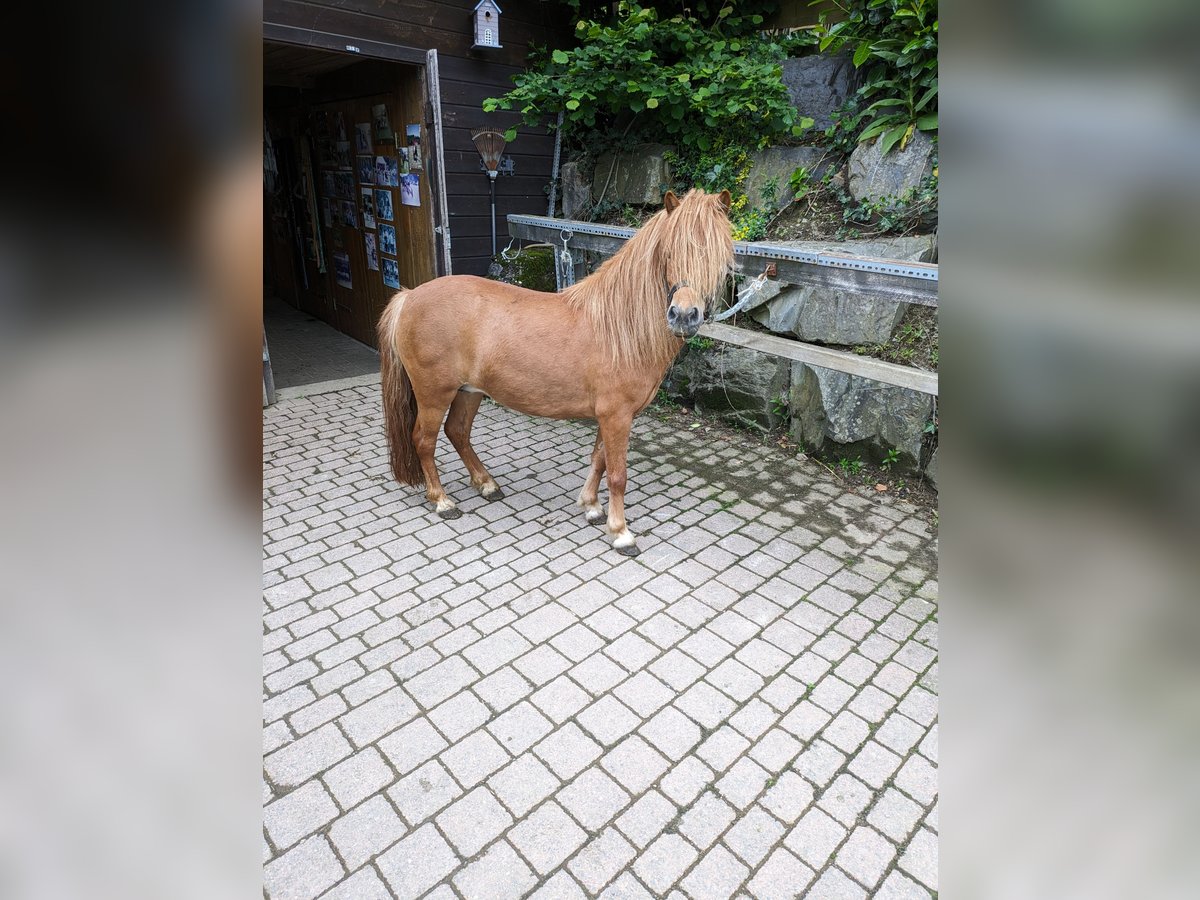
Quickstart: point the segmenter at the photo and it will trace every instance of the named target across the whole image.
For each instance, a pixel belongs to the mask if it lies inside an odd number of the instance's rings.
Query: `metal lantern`
[[[504,133],[489,127],[482,127],[471,132],[472,139],[481,157],[489,178],[491,206],[491,221],[492,255],[497,253],[496,228],[496,181],[501,158],[506,145]]]
[[[499,31],[499,19],[501,11],[497,4],[491,0],[482,0],[475,6],[473,15],[474,33],[474,41],[473,48],[500,48]]]

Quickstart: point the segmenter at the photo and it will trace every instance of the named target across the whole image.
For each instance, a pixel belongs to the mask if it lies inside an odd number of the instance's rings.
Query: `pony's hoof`
[[[463,514],[460,508],[455,507],[451,507],[444,510],[437,511],[437,515],[442,518],[448,520],[452,520],[460,518]]]
[[[599,525],[604,523],[606,519],[606,515],[602,510],[597,512],[588,512],[585,517],[588,524],[595,525]]]
[[[505,493],[498,487],[490,493],[480,495],[487,501],[490,502],[501,500],[505,498]]]
[[[641,552],[635,543],[630,545],[621,547],[615,547],[616,551],[621,554],[628,557],[637,557]]]

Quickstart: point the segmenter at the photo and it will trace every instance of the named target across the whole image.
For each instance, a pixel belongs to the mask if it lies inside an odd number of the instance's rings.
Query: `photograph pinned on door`
[[[346,122],[345,117],[343,112],[337,111],[334,118],[335,128],[335,134],[337,142],[344,142],[348,141]]]
[[[355,127],[356,154],[373,154],[372,128],[371,123],[367,123],[358,123]]]
[[[376,156],[375,161],[376,184],[383,186],[399,186],[399,170],[397,156]]]
[[[374,190],[371,188],[362,188],[361,193],[362,217],[364,229],[374,229],[376,226],[375,217]]]
[[[378,244],[380,252],[391,255],[397,255],[397,241],[395,228],[393,226],[381,224],[379,230]]]
[[[356,187],[354,172],[337,172],[334,176],[337,198],[344,200],[354,200]]]
[[[354,201],[340,201],[341,217],[344,225],[354,228],[358,227],[357,209]]]
[[[386,286],[393,288],[399,289],[400,284],[397,261],[383,257],[381,260],[383,280]]]
[[[349,254],[343,251],[335,251],[333,255],[335,267],[335,280],[338,285],[347,288],[353,288]]]
[[[403,205],[420,207],[419,181],[419,176],[415,174],[408,174],[401,177],[401,200]]]
[[[391,128],[386,104],[377,104],[372,107],[372,115],[374,127],[375,139],[378,142],[386,142],[394,140],[394,135]]]
[[[371,185],[375,184],[375,177],[374,160],[372,156],[362,155],[357,157],[357,171],[359,183]]]
[[[337,167],[342,170],[353,170],[353,164],[352,144],[348,141],[341,141],[336,143],[336,159]]]
[[[322,220],[325,228],[331,228],[333,224],[331,209],[331,200],[327,198],[321,198]]]
[[[369,270],[379,271],[379,260],[377,252],[376,239],[376,235],[371,233],[364,233],[364,240],[367,265]]]
[[[375,201],[375,208],[378,219],[382,221],[393,221],[394,219],[392,194],[390,190],[383,190],[377,189],[374,191]]]
[[[406,139],[409,168],[410,172],[420,172],[423,167],[421,137],[419,124],[409,124],[406,128]]]

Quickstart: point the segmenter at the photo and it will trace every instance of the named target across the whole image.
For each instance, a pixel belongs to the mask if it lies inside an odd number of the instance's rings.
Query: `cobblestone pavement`
[[[269,898],[645,898],[928,897],[937,890],[937,542],[919,509],[893,499],[852,493],[820,468],[744,442],[715,439],[644,416],[636,421],[630,455],[629,520],[644,552],[628,560],[573,505],[586,472],[594,425],[531,419],[485,403],[475,427],[475,446],[508,497],[488,505],[475,494],[445,437],[438,447],[443,478],[466,515],[448,523],[433,516],[419,489],[396,486],[386,467],[377,385],[285,401],[265,411],[264,838],[265,889]]]

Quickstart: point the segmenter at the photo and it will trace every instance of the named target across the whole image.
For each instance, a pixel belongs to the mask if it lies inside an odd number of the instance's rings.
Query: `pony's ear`
[[[722,190],[718,196],[719,202],[727,213],[731,207],[731,193],[727,190]]]
[[[674,211],[680,205],[680,201],[674,193],[673,191],[669,190],[664,194],[663,201],[664,207],[668,214]]]

